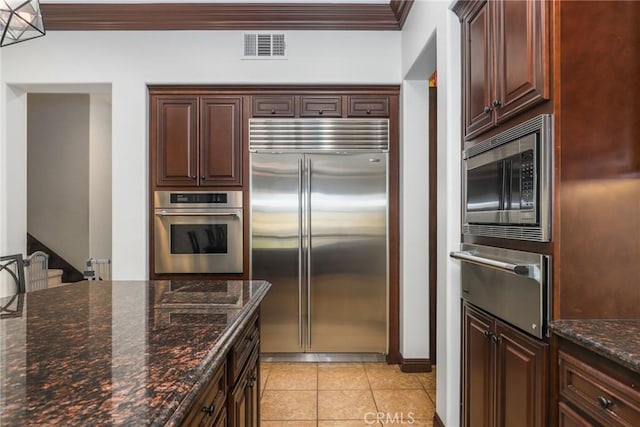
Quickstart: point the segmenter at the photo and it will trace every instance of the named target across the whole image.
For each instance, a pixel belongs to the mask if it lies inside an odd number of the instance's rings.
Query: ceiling
[[[414,0],[285,0],[276,2],[264,0],[191,0],[187,3],[174,0],[140,0],[134,1],[112,0],[41,0],[41,8],[46,31],[70,30],[255,30],[400,30]]]

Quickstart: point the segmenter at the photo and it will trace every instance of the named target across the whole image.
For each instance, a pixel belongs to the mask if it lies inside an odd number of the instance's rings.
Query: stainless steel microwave
[[[463,152],[463,234],[544,242],[551,240],[552,176],[553,170],[552,115],[540,115],[513,127],[491,138],[473,146]]]

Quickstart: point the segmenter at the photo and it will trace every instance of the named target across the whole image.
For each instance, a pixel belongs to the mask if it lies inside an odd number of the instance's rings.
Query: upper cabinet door
[[[200,170],[199,185],[204,186],[214,185],[235,186],[242,185],[241,109],[242,99],[238,97],[202,97],[200,103]]]
[[[301,106],[300,117],[342,117],[342,105],[341,96],[301,96]]]
[[[295,117],[294,100],[294,96],[290,95],[266,95],[262,96],[253,96],[253,117]]]
[[[538,103],[549,98],[548,5],[547,1],[531,0],[524,1],[495,1],[496,25],[496,60],[497,66],[496,79],[496,97],[491,104],[495,108],[497,124]]]
[[[465,126],[465,135],[469,138],[487,130],[494,126],[492,101],[493,85],[493,56],[491,12],[492,5],[485,0],[476,3],[473,10],[462,20],[463,86],[463,102]]]
[[[158,97],[155,104],[156,112],[155,122],[156,126],[156,185],[161,186],[191,186],[197,184],[197,157],[198,153],[197,144],[198,137],[197,126],[197,97]]]

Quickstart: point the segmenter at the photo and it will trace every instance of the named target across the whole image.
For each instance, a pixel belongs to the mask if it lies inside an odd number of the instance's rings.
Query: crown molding
[[[401,29],[413,1],[401,0],[393,0],[388,4],[314,4],[292,3],[93,3],[44,3],[40,5],[46,31],[131,30],[385,30],[389,31]]]

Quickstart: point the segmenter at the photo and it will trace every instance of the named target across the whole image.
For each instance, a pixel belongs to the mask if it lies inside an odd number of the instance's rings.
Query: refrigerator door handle
[[[299,347],[303,349],[303,336],[302,313],[303,277],[304,273],[303,244],[303,208],[303,160],[301,157],[298,161],[298,335]]]
[[[306,263],[307,287],[306,291],[307,303],[307,341],[306,345],[309,349],[312,345],[311,334],[311,279],[312,275],[311,266],[312,259],[311,255],[312,251],[311,220],[311,181],[312,165],[311,158],[307,158],[306,175],[306,232],[307,244],[306,248],[307,250]]]

